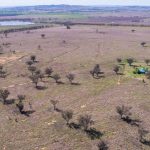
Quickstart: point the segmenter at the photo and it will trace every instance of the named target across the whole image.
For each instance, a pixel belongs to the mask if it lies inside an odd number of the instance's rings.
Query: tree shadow
[[[99,131],[98,131],[94,128],[90,128],[90,129],[85,131],[87,135],[92,139],[90,140],[99,139],[103,136],[103,133]]]
[[[66,84],[65,83],[61,81],[57,81],[57,84],[60,85]]]
[[[55,111],[61,113],[64,111],[58,108],[55,108],[54,112]]]
[[[72,84],[71,82],[71,85],[75,85],[78,86],[82,84],[78,83],[73,82]]]
[[[41,90],[45,90],[49,87],[41,86],[37,86],[36,89]]]
[[[150,141],[144,140],[146,141],[142,141],[142,144],[149,146],[150,146]]]
[[[31,117],[29,116],[35,112],[35,110],[34,110],[31,110],[27,111],[22,111],[21,114],[26,115],[24,116]]]
[[[73,122],[72,121],[69,125],[69,128],[78,130],[79,129],[82,127],[78,124]]]
[[[10,100],[6,100],[4,104],[5,105],[11,105],[15,103],[15,99],[8,99]]]
[[[94,74],[93,78],[96,79],[106,78],[105,77],[105,75],[101,75],[95,76]]]
[[[141,122],[143,122],[137,119],[125,118],[123,118],[123,122],[124,121],[133,126],[139,127]]]

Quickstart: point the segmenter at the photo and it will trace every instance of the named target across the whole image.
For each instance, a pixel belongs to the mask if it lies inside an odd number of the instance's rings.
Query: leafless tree
[[[55,100],[52,100],[50,101],[54,108],[54,110],[56,110],[56,106],[59,101]]]
[[[83,115],[85,116],[80,116],[78,120],[79,122],[79,124],[82,128],[83,126],[84,131],[87,131],[90,126],[94,124],[94,122],[91,117],[90,115]]]
[[[120,66],[116,65],[117,66],[114,66],[113,70],[118,76],[119,69],[120,71]]]
[[[150,59],[146,59],[144,60],[147,65],[148,66],[150,62]]]
[[[37,84],[38,86],[39,76],[38,75],[34,75],[30,77],[32,81],[35,85],[36,89],[38,87]]]
[[[59,84],[59,81],[61,78],[59,74],[55,74],[54,73],[53,78],[57,84],[58,82]]]
[[[63,111],[62,114],[62,118],[66,121],[67,125],[69,125],[69,121],[72,119],[73,115],[73,111],[71,110],[65,110],[67,111]]]
[[[48,76],[48,77],[52,77],[51,76],[53,72],[53,69],[50,67],[45,69],[45,74],[49,75]]]
[[[97,146],[99,150],[108,150],[108,147],[107,142],[103,141],[100,141]]]
[[[2,99],[4,105],[5,103],[6,105],[6,101],[10,93],[7,89],[3,90],[2,88],[0,91],[0,99]]]
[[[19,102],[20,101],[26,100],[25,99],[26,96],[24,95],[18,95]]]
[[[31,55],[30,58],[30,60],[34,63],[36,60],[36,56],[35,55]]]
[[[125,120],[129,120],[129,119],[132,114],[130,111],[132,108],[133,107],[130,107],[122,105],[121,107],[119,106],[116,107],[116,110],[119,115],[120,115],[121,119]]]
[[[29,66],[28,69],[32,74],[32,76],[37,69],[35,66]]]
[[[67,75],[66,76],[66,77],[69,81],[72,85],[74,78],[75,80],[75,75],[70,73]]]

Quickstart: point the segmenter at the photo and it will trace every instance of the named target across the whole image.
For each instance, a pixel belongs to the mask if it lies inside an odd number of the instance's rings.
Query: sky
[[[0,7],[7,6],[24,6],[39,5],[43,5],[58,4],[62,4],[79,5],[135,5],[146,6],[150,6],[150,0],[0,0]]]

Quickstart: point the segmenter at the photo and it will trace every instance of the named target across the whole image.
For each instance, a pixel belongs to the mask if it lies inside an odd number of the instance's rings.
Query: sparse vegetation
[[[90,115],[83,115],[85,116],[80,116],[78,120],[79,122],[79,124],[82,128],[83,126],[84,131],[87,131],[88,130],[90,126],[94,124],[94,122],[91,117]]]
[[[130,107],[122,105],[121,107],[119,106],[116,107],[116,110],[117,112],[120,116],[122,120],[128,121],[130,118],[130,116],[133,114],[129,111],[133,108],[131,107]]]
[[[73,111],[71,110],[67,110],[62,112],[62,117],[66,122],[67,125],[69,125],[69,123],[73,116]]]
[[[148,66],[150,62],[150,59],[146,59],[144,60],[147,65]]]
[[[30,58],[30,59],[34,64],[36,61],[36,56],[35,55],[31,55]]]
[[[128,57],[127,62],[129,65],[129,66],[133,66],[132,65],[134,61],[134,59],[133,58],[129,58]]]
[[[57,100],[52,100],[50,101],[54,108],[54,110],[56,110],[56,106],[58,102]]]
[[[118,76],[118,73],[120,69],[121,68],[117,65],[113,67],[115,68],[113,70]]]
[[[52,76],[56,83],[59,83],[59,81],[61,78],[59,74],[55,74]]]
[[[146,46],[146,42],[143,42],[142,41],[141,46],[145,47]]]
[[[94,69],[89,72],[92,74],[92,75],[94,79],[96,75],[96,78],[100,78],[102,76],[99,76],[105,74],[102,72],[101,71],[100,65],[98,64],[96,64],[94,68],[92,68]]]
[[[28,69],[32,74],[32,77],[33,75],[37,69],[35,66],[29,66]]]
[[[75,80],[75,75],[70,73],[67,75],[66,76],[67,78],[72,85],[74,78]]]
[[[47,77],[51,77],[51,76],[53,72],[53,69],[50,67],[45,69],[45,74],[49,76]]]
[[[150,134],[149,133],[149,131],[144,129],[145,128],[140,127],[138,131],[139,135],[139,138],[140,142],[146,145],[150,146],[150,138],[148,139],[147,140],[146,135]],[[149,135],[149,137],[150,137],[150,136]]]
[[[2,100],[3,104],[6,104],[6,101],[10,93],[8,90],[2,90],[1,88],[0,93],[0,99]]]
[[[108,150],[108,147],[106,142],[104,141],[100,141],[97,146],[98,148],[98,150]]]

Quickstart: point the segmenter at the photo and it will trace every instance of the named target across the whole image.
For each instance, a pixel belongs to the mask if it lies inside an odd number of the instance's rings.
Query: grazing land
[[[130,26],[131,22],[120,17],[119,21],[126,21],[127,26],[86,25],[69,25],[70,29],[63,25],[59,24],[54,24],[54,21],[46,23],[36,23],[40,25],[48,26],[39,29],[33,30],[28,29],[24,31],[4,33],[0,34],[1,41],[0,42],[2,53],[0,53],[0,64],[7,73],[6,78],[0,78],[0,89],[9,91],[10,93],[7,99],[9,104],[0,103],[0,149],[5,150],[97,150],[99,141],[105,141],[110,150],[150,150],[150,138],[149,133],[144,137],[141,138],[139,128],[141,127],[150,132],[150,82],[145,74],[135,75],[133,72],[136,66],[150,68],[144,61],[150,57],[150,27],[146,26]],[[132,107],[131,111],[133,120],[128,121],[127,118],[120,117],[115,108],[122,105]],[[92,22],[90,18],[98,20],[92,16],[93,12],[86,12],[92,17],[88,18],[85,12],[73,15],[74,22]],[[104,76],[97,79],[89,73],[96,64],[99,64]],[[32,69],[35,67],[44,73],[42,80],[38,80],[38,83],[31,77],[38,73]],[[12,19],[24,18],[29,19],[24,14],[19,15],[12,12],[13,15],[2,16],[1,19]],[[71,16],[66,13],[59,15],[54,14],[53,18],[59,18],[62,22],[68,21]],[[89,128],[83,125],[83,121],[86,117],[83,115],[88,115],[92,117],[93,122],[89,121]],[[118,74],[113,70],[114,66],[120,64],[126,67]],[[6,31],[13,28],[11,27],[0,27],[0,30]],[[128,63],[129,58],[135,58],[131,66]],[[103,21],[110,20],[116,20],[107,16]],[[24,107],[23,112],[19,104],[23,101]],[[45,71],[46,68],[52,68],[53,71],[47,75],[50,70]],[[39,18],[46,18],[42,11]],[[135,19],[145,18],[145,16],[140,16]],[[33,64],[28,64],[31,58]],[[19,95],[26,95],[21,99]],[[118,57],[122,61],[117,61]],[[137,120],[137,123],[131,122]],[[148,23],[143,25],[150,25]]]

